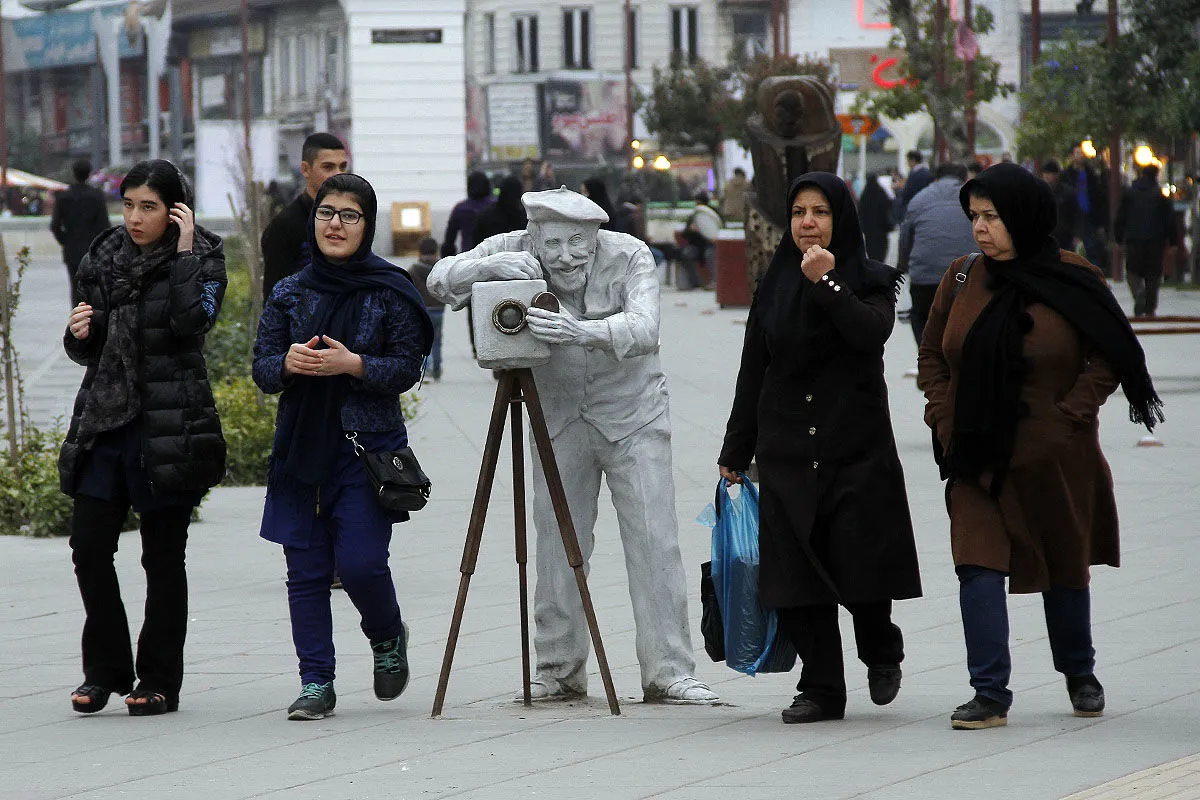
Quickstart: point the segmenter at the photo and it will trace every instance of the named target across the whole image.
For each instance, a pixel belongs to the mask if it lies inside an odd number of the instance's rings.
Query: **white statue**
[[[685,574],[678,545],[667,390],[659,359],[659,291],[653,258],[644,243],[632,236],[599,229],[608,216],[595,202],[565,188],[524,194],[528,229],[490,237],[468,252],[440,260],[428,277],[429,291],[459,309],[467,304],[474,282],[544,278],[562,305],[559,314],[530,306],[526,325],[534,337],[551,345],[550,361],[533,369],[586,569],[593,549],[601,476],[607,480],[618,517],[635,620],[637,649],[645,700],[681,703],[713,703],[719,697],[693,676],[695,664],[688,623]],[[534,521],[537,534],[535,607],[537,674],[532,684],[533,699],[563,699],[585,695],[589,634],[573,571],[568,564],[539,459],[534,457]]]

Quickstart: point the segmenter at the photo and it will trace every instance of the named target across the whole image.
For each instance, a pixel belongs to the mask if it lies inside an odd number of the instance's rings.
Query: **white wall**
[[[427,200],[431,206],[434,236],[440,239],[452,206],[466,196],[464,21],[467,0],[342,0],[348,20],[350,100],[353,120],[350,146],[355,170],[369,180],[377,191],[380,207],[377,241],[377,252],[389,253],[391,236],[390,209],[393,201]],[[372,29],[439,28],[444,32],[442,44],[372,44]]]

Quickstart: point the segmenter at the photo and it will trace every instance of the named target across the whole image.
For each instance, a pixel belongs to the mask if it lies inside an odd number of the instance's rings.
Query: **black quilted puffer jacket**
[[[140,358],[138,362],[137,383],[141,401],[142,456],[152,491],[203,491],[217,484],[224,475],[226,449],[202,350],[205,335],[212,327],[228,284],[221,238],[197,226],[193,252],[174,256],[151,276],[142,292],[139,310]],[[78,437],[81,419],[94,383],[106,334],[112,273],[102,254],[112,250],[112,237],[126,236],[122,225],[98,236],[80,266],[77,277],[81,299],[94,308],[89,337],[77,341],[67,329],[63,339],[68,357],[87,368],[77,397],[69,431],[59,458],[60,489],[73,495],[83,454],[93,444]]]

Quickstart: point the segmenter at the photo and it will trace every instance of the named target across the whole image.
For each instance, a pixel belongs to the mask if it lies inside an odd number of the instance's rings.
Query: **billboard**
[[[624,81],[593,80],[589,81],[548,80],[544,85],[544,105],[542,119],[542,145],[546,157],[568,160],[577,159],[593,160],[599,157],[622,158],[626,150],[627,118]]]
[[[81,11],[62,11],[21,18],[3,20],[4,50],[4,66],[6,71],[14,72],[97,63],[95,27],[97,18],[110,25],[113,19],[123,19],[124,5]],[[132,40],[125,35],[123,27],[118,39],[120,58],[140,57],[144,52],[143,46],[144,38],[139,28]]]

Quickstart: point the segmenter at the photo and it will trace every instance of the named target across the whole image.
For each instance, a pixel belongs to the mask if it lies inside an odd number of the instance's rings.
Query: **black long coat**
[[[860,299],[834,270],[810,288],[839,333],[831,358],[800,361],[771,341],[759,316],[757,295],[750,311],[734,402],[719,463],[733,469],[743,469],[757,456],[760,478],[760,598],[767,607],[807,606],[839,602],[843,604],[918,597],[921,593],[916,551],[901,465],[892,432],[883,367],[884,345],[894,325],[895,295],[886,287]]]

